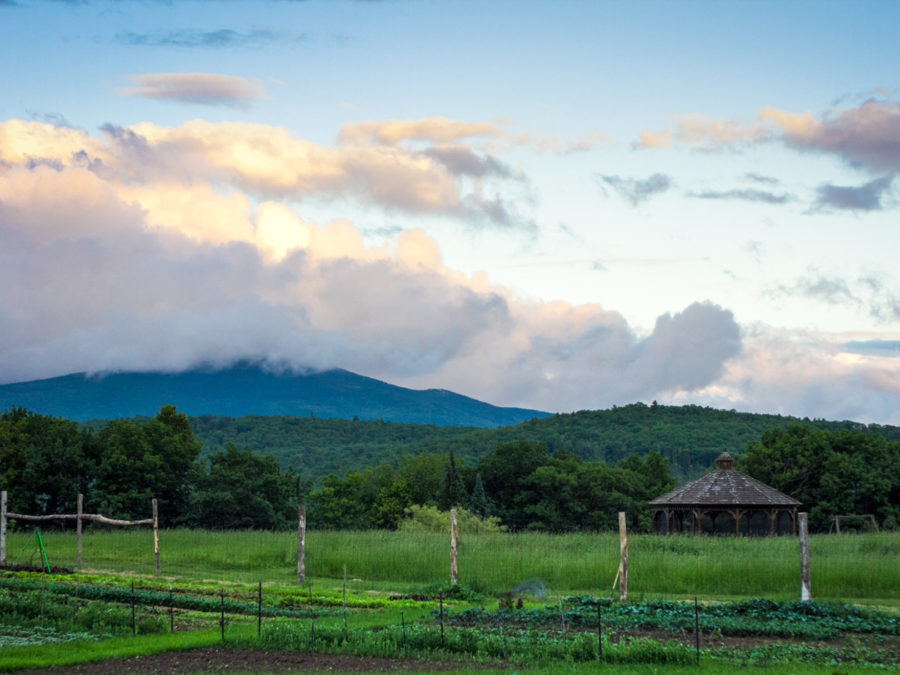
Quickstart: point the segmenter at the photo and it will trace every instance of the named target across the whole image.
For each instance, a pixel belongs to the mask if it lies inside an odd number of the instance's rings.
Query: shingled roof
[[[737,506],[794,507],[799,506],[801,502],[733,468],[733,457],[724,451],[716,460],[717,468],[698,479],[689,482],[650,501],[648,505],[652,507],[725,506]]]

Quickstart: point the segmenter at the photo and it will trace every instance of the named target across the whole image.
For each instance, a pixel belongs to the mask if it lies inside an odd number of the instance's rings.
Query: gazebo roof
[[[794,507],[799,506],[801,502],[733,468],[733,457],[724,451],[716,460],[717,468],[703,476],[649,501],[648,505],[652,507],[728,506],[741,506]]]

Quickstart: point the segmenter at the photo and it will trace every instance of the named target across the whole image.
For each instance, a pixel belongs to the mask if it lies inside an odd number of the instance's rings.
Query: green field
[[[713,601],[755,597],[783,600],[799,599],[799,546],[797,538],[745,538],[637,535],[629,537],[628,584],[632,598],[699,598]],[[459,583],[481,593],[499,595],[530,579],[539,579],[551,592],[609,597],[619,561],[619,540],[616,534],[500,534],[461,536],[459,546]],[[315,586],[341,585],[345,565],[351,590],[416,590],[449,582],[449,536],[433,533],[314,531],[306,533],[306,574]],[[159,533],[162,576],[177,579],[289,584],[296,579],[297,533],[248,531],[226,532],[172,530]],[[816,600],[900,606],[900,533],[874,533],[854,535],[813,535],[810,540],[812,592]],[[144,530],[87,533],[83,539],[83,569],[152,576],[155,570],[151,533]],[[76,539],[73,533],[45,532],[43,537],[50,565],[75,569]],[[34,540],[22,533],[9,533],[7,547],[9,563],[38,563],[39,557]]]
[[[699,627],[705,636],[700,672],[731,672],[749,667],[812,673],[825,666],[837,673],[900,666],[900,534],[821,535],[810,538],[813,605],[802,605],[799,601],[799,541],[792,537],[766,539],[636,535],[629,538],[629,600],[621,604],[612,586],[619,560],[619,540],[616,534],[519,534],[461,535],[459,551],[460,592],[449,591],[449,536],[431,533],[310,531],[306,537],[307,586],[296,584],[296,533],[169,530],[160,532],[162,577],[156,577],[151,533],[146,530],[93,531],[84,536],[82,574],[0,572],[0,671],[202,647],[219,646],[350,655],[363,658],[461,659],[460,664],[507,665],[506,673],[540,665],[547,672],[591,672],[597,669],[597,615],[604,613],[604,662],[619,672],[665,672],[696,669],[693,643],[694,597],[699,599]],[[47,557],[52,567],[75,569],[76,539],[72,532],[42,532]],[[6,548],[10,564],[43,564],[34,536],[10,532]],[[544,594],[522,591],[523,609],[497,609],[523,581]],[[227,607],[227,638],[222,643],[217,623],[221,592]],[[262,636],[257,637],[257,589],[265,594]],[[438,592],[445,594],[446,641],[439,620]],[[130,597],[137,597],[137,638],[132,638]],[[170,606],[182,629],[169,634]],[[747,638],[752,644],[724,643]]]

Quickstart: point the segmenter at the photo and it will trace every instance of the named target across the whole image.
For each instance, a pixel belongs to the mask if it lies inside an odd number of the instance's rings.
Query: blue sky
[[[12,382],[79,371],[178,369],[250,358],[293,369],[341,367],[406,386],[447,388],[495,403],[565,411],[651,400],[900,425],[900,287],[896,272],[900,147],[900,96],[895,35],[900,6],[890,2],[323,2],[92,2],[0,1],[0,282],[18,291],[0,300],[0,382]]]

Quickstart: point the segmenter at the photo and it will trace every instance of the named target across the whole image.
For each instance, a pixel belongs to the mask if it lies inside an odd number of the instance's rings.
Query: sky
[[[281,372],[342,368],[406,387],[448,389],[492,403],[560,412],[607,408],[639,401],[900,425],[900,70],[896,36],[900,2],[710,2],[319,0],[305,1],[0,0],[0,285],[0,384],[80,372],[175,371],[252,361]]]

